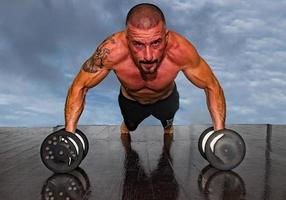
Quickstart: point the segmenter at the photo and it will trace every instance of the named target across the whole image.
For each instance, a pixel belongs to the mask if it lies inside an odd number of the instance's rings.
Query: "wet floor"
[[[223,172],[208,166],[207,161],[202,158],[198,150],[197,144],[199,136],[209,125],[195,125],[191,126],[175,126],[175,133],[173,137],[164,135],[161,126],[141,126],[129,136],[120,137],[119,126],[82,126],[78,127],[88,136],[90,145],[88,154],[81,164],[79,169],[68,174],[57,175],[48,170],[41,162],[39,153],[41,143],[46,136],[56,128],[0,128],[0,199],[10,200],[63,199],[94,199],[111,200],[115,199],[132,200],[182,200],[186,199],[233,200],[239,199],[260,200],[265,199],[286,200],[286,125],[232,125],[227,127],[239,132],[245,140],[247,151],[244,161],[236,168],[231,171]]]

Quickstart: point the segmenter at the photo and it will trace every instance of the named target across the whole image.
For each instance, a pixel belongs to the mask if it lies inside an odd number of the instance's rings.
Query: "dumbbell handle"
[[[76,127],[71,127],[71,128],[66,126],[65,129],[66,132],[73,133],[73,135],[76,131]]]
[[[74,134],[78,137],[82,144],[84,151],[86,149],[86,145],[84,140],[81,135],[76,132],[81,130],[76,129],[74,132],[67,131],[64,127],[62,130],[68,133],[73,134]],[[77,146],[75,143],[73,144],[76,146]]]

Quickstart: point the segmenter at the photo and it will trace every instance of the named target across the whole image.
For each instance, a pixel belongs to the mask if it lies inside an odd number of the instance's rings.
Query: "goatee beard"
[[[141,71],[141,75],[143,79],[144,80],[150,80],[148,81],[153,80],[157,77],[157,71],[153,72],[155,73],[142,73]]]

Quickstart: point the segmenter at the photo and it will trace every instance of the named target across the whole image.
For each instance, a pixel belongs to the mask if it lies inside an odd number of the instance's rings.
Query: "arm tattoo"
[[[83,64],[82,69],[87,72],[92,73],[94,73],[101,69],[105,66],[108,61],[107,56],[108,58],[108,54],[110,54],[110,50],[108,48],[104,47],[109,43],[115,44],[115,40],[111,37],[113,37],[113,35],[111,36],[102,42],[102,43],[96,50],[92,57],[91,57]]]

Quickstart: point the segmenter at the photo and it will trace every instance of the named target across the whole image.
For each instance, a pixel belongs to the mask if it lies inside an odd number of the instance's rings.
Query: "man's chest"
[[[143,77],[139,70],[132,61],[125,61],[114,67],[114,70],[119,80],[123,86],[131,90],[149,89],[154,90],[158,90],[158,91],[162,90],[167,87],[173,82],[177,75],[180,70],[180,68],[172,63],[167,61],[162,62],[158,68],[155,77],[151,79],[147,79]]]

